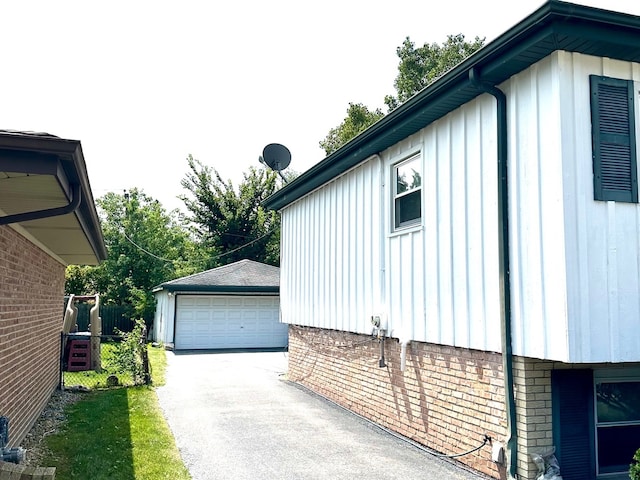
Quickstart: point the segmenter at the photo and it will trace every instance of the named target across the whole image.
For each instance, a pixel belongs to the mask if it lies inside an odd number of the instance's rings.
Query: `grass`
[[[184,480],[191,478],[180,457],[172,435],[164,419],[153,387],[142,386],[95,391],[87,394],[84,399],[70,406],[66,411],[67,422],[60,432],[46,438],[46,445],[51,454],[42,461],[44,465],[56,467],[56,480],[91,479],[153,480],[157,479]],[[148,352],[154,378],[163,381],[166,362],[164,350],[151,348]]]
[[[148,354],[149,362],[151,369],[151,374],[154,387],[155,386],[161,386],[165,385],[165,374],[167,363],[165,350],[161,348],[148,347]]]

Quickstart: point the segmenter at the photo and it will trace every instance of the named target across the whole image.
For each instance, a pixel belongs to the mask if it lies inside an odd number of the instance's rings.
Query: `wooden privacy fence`
[[[118,335],[116,331],[129,332],[134,328],[134,322],[130,319],[129,307],[118,305],[105,305],[101,304],[99,314],[102,319],[102,335],[109,336],[113,336]],[[77,325],[80,332],[89,330],[90,316],[90,310],[93,305],[86,303],[77,303],[76,306],[78,308]],[[66,297],[63,306],[63,316],[67,303]]]

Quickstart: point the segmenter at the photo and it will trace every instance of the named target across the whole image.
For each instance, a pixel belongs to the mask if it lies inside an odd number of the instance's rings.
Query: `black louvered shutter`
[[[638,203],[634,105],[633,81],[590,75],[593,155],[594,195],[596,200],[629,202]]]
[[[595,480],[594,399],[593,374],[591,370],[582,369],[578,370],[552,370],[552,405],[553,439],[560,468],[560,472],[564,480]]]

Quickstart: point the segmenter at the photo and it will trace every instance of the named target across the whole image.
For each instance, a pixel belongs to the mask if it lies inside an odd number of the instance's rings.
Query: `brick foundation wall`
[[[61,306],[64,293],[64,277],[65,267],[8,226],[0,226],[0,415],[9,417],[10,446],[17,446],[21,441],[37,418],[58,384],[59,376],[59,347],[62,318]]]
[[[518,442],[518,473],[523,480],[535,479],[538,474],[537,468],[531,459],[531,453],[543,453],[547,451],[553,446],[551,370],[553,369],[554,362],[520,357],[514,357],[513,365],[516,407]]]
[[[369,336],[291,325],[289,331],[289,380],[297,382],[355,412],[441,453],[453,454],[469,450],[481,444],[485,434],[503,443],[506,433],[506,422],[501,355],[493,353],[415,342],[411,342],[407,350],[405,371],[400,370],[400,345],[396,339],[385,339],[386,368],[378,367],[380,343]],[[491,447],[485,446],[477,452],[458,459],[471,468],[497,478],[500,473],[491,459]]]

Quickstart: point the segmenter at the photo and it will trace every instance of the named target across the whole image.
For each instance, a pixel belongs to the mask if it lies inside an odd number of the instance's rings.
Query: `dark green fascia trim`
[[[152,291],[157,292],[163,290],[163,289],[173,293],[176,292],[192,292],[215,293],[279,293],[279,287],[267,286],[222,286],[200,285],[193,285],[180,284],[176,285],[161,285]]]
[[[324,184],[370,157],[382,151],[480,95],[468,79],[468,72],[474,68],[481,75],[484,81],[497,85],[558,49],[613,58],[629,61],[640,61],[640,17],[632,15],[551,0],[515,26],[471,56],[342,147],[265,200],[264,205],[270,209],[278,210]],[[615,35],[610,34],[615,28]]]

